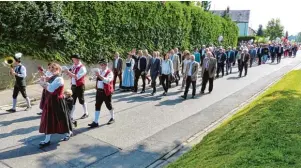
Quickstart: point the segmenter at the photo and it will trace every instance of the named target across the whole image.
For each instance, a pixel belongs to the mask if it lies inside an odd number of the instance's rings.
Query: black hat
[[[108,63],[107,59],[101,58],[98,62],[98,64],[107,64]]]
[[[78,54],[72,54],[71,57],[72,58],[80,59],[80,55]]]

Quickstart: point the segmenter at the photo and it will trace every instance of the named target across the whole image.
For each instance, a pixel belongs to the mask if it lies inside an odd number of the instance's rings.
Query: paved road
[[[106,168],[117,167],[146,167],[162,157],[165,154],[196,133],[201,131],[264,88],[270,83],[301,63],[301,57],[283,59],[281,64],[266,64],[261,66],[257,66],[250,69],[247,77],[237,78],[238,72],[216,80],[214,84],[214,88],[213,93],[199,96],[195,99],[183,100],[179,97],[183,94],[178,87],[173,87],[165,98],[161,96],[162,88],[158,90],[158,95],[150,97],[151,89],[144,94],[122,93],[113,94],[113,105],[116,110],[116,122],[112,125],[105,125],[109,118],[109,112],[104,106],[101,112],[100,127],[92,130],[87,129],[87,124],[91,122],[93,117],[94,101],[94,93],[90,93],[86,94],[86,99],[89,104],[90,118],[83,120],[79,120],[79,127],[75,130],[76,135],[67,142],[58,142],[62,135],[56,135],[52,137],[52,145],[42,150],[37,148],[39,143],[45,137],[38,132],[40,117],[35,115],[39,110],[36,104],[31,111],[26,112],[21,109],[17,112],[12,114],[7,114],[4,110],[0,111],[0,167],[102,167]],[[78,104],[76,112],[77,117],[82,116],[82,109]],[[234,73],[238,70],[234,68]],[[199,92],[199,86],[197,92]]]

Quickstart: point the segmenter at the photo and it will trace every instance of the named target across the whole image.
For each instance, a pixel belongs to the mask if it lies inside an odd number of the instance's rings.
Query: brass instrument
[[[6,57],[3,62],[3,65],[6,67],[13,68],[14,62],[15,64],[15,59],[12,57]]]

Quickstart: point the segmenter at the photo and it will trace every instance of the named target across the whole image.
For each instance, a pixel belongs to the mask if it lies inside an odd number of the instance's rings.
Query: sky
[[[301,32],[301,16],[300,18],[301,12],[300,13],[301,5],[301,0],[288,0],[282,1],[262,0],[247,0],[249,1],[243,0],[213,0],[211,4],[211,10],[225,10],[229,6],[231,10],[250,10],[250,16],[249,27],[250,27],[257,31],[260,23],[266,28],[267,22],[273,18],[279,18],[281,21],[281,23],[284,27],[284,31],[288,31],[289,35],[295,35],[299,32]]]

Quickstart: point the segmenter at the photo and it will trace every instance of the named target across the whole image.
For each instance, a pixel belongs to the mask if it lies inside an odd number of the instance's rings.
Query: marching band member
[[[10,69],[10,74],[14,76],[16,80],[15,83],[13,93],[13,104],[11,109],[7,110],[9,112],[16,112],[17,97],[20,91],[24,99],[26,99],[27,104],[27,108],[24,110],[27,111],[31,108],[31,105],[30,100],[26,93],[26,79],[25,79],[27,75],[25,66],[21,64],[21,61],[22,53],[16,53],[14,57],[15,63],[15,67]]]
[[[50,70],[52,63],[48,63],[48,69],[45,73],[44,71],[40,66],[38,69],[41,74],[41,77],[45,77],[46,81],[48,81],[52,75],[51,71]],[[41,110],[43,110],[44,105],[45,103],[47,91],[44,89],[43,88],[42,95],[40,102],[40,106],[39,106]],[[36,114],[40,115],[42,114],[42,111],[40,112]]]
[[[40,142],[40,146],[43,147],[50,145],[50,139],[52,134],[66,134],[66,137],[61,140],[68,141],[72,135],[72,127],[70,118],[68,114],[68,110],[65,102],[63,93],[64,91],[64,79],[58,75],[61,73],[61,68],[58,64],[54,63],[51,66],[51,71],[53,75],[48,81],[41,84],[43,88],[47,91],[47,95],[41,118],[41,121],[39,131],[41,133],[45,133],[45,140]]]
[[[87,71],[85,67],[81,62],[80,59],[80,55],[76,54],[72,54],[71,57],[74,64],[71,69],[71,71],[65,71],[69,76],[71,79],[71,85],[72,83],[71,89],[73,93],[73,98],[74,102],[73,104],[73,108],[71,112],[71,116],[72,120],[74,118],[74,114],[76,101],[78,99],[80,104],[83,106],[84,113],[82,117],[79,119],[84,119],[88,117],[89,116],[87,108],[87,103],[86,105],[84,97],[85,87],[85,77],[87,73]]]
[[[109,120],[107,124],[111,124],[115,122],[114,114],[114,110],[112,106],[112,93],[114,92],[113,85],[113,72],[109,69],[108,68],[108,63],[105,59],[101,59],[99,62],[100,66],[100,71],[98,72],[96,72],[97,80],[96,86],[97,90],[96,95],[95,114],[94,121],[90,124],[87,125],[91,128],[94,128],[99,126],[98,119],[99,121],[99,119],[101,107],[103,103],[104,102],[111,115],[111,119]]]

